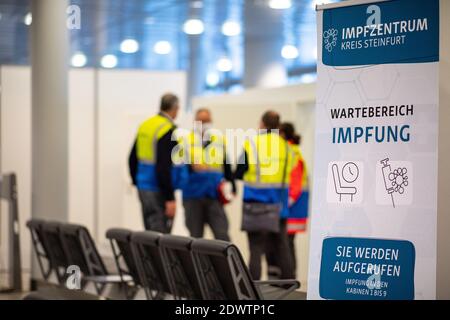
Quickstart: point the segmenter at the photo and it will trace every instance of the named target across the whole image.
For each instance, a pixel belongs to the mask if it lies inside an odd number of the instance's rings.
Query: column
[[[187,107],[189,112],[192,108],[192,98],[202,93],[204,84],[205,84],[206,66],[204,60],[205,55],[202,52],[201,39],[202,35],[189,35],[189,62],[187,90]]]
[[[275,10],[270,8],[266,3],[254,1],[245,1],[244,15],[245,19],[245,38],[244,42],[245,60],[244,87],[248,88],[255,87],[264,87],[268,88],[282,86],[287,84],[287,74],[281,52],[284,43],[283,30],[283,18],[284,10]]]
[[[31,5],[33,19],[31,29],[32,94],[32,217],[62,221],[68,221],[68,80],[68,71],[69,35],[66,25],[68,0],[32,0]]]

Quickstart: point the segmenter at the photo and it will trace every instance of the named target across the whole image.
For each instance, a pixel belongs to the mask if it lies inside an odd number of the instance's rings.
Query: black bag
[[[280,233],[280,214],[283,208],[283,203],[272,203],[244,202],[243,206],[242,225],[241,230],[249,232],[267,232]],[[286,158],[284,164],[282,183],[280,195],[280,199],[282,199],[285,184],[288,158],[288,146],[286,141]],[[257,158],[257,166],[259,166],[259,162]]]
[[[282,209],[282,205],[278,203],[273,204],[259,203],[254,202],[250,203],[248,202],[243,204],[242,230],[249,232],[260,232],[264,231],[276,233],[280,232],[280,213]]]

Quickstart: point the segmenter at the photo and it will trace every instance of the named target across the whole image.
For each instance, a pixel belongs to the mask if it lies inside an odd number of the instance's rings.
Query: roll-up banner
[[[434,299],[436,288],[436,251],[438,119],[439,0],[413,0],[367,1],[345,1],[321,7],[317,10],[318,33],[318,70],[315,160],[308,295],[310,299]]]

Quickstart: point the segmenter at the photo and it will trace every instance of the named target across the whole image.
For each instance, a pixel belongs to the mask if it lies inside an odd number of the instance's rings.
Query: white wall
[[[205,106],[212,111],[214,127],[221,130],[258,128],[262,114],[269,109],[279,112],[283,121],[290,121],[294,123],[298,132],[302,135],[302,150],[308,168],[312,174],[313,165],[314,123],[315,85],[296,85],[273,89],[252,89],[240,94],[205,97],[198,97],[193,100],[194,110]],[[225,207],[230,224],[230,235],[233,241],[241,250],[247,259],[249,255],[246,233],[240,231],[242,214],[242,185],[239,183],[240,191],[236,199],[230,204]],[[298,263],[297,274],[302,286],[301,290],[306,291],[306,286],[309,250],[309,233],[307,232],[296,236],[296,247]]]
[[[450,227],[450,144],[449,140],[450,134],[450,37],[447,35],[450,30],[450,1],[446,0],[440,0],[440,95],[439,134],[439,157],[438,168],[439,172],[438,191],[438,225],[437,230],[438,234],[437,241],[437,299],[450,299],[450,251],[449,249],[450,237],[449,233]]]
[[[23,269],[28,272],[30,268],[31,259],[30,250],[30,237],[25,225],[26,220],[30,218],[31,204],[31,76],[29,68],[21,67],[0,67],[0,80],[1,92],[0,105],[1,121],[0,126],[1,130],[0,135],[0,172],[5,174],[8,173],[16,173],[18,186],[20,234],[21,238],[22,261]],[[0,233],[1,237],[0,250],[0,270],[8,269],[8,228],[8,213],[6,203],[2,201],[0,216]],[[1,285],[6,285],[3,281]]]
[[[70,221],[85,225],[92,230],[94,225],[95,212],[94,203],[94,149],[95,145],[94,138],[94,113],[95,97],[94,86],[95,80],[93,70],[71,70],[69,74],[69,183],[69,212],[68,216]]]
[[[113,226],[143,229],[140,207],[135,189],[131,187],[127,169],[127,158],[139,123],[155,113],[158,108],[160,96],[169,91],[180,96],[182,105],[185,106],[186,81],[184,72],[155,72],[112,70],[72,69],[69,75],[69,222],[82,224],[88,227],[105,254],[111,254],[109,245],[105,239],[106,229]],[[0,102],[0,173],[14,172],[18,175],[21,243],[23,270],[30,270],[31,245],[29,233],[24,224],[31,217],[31,76],[30,67],[0,66],[1,97]],[[0,238],[1,270],[7,266],[6,254],[7,234],[6,206],[2,203],[2,214],[0,218]],[[184,233],[182,221],[177,221],[179,232]],[[96,178],[98,183],[97,191],[95,187]]]
[[[109,245],[104,236],[108,228],[120,226],[139,230],[143,229],[142,215],[136,188],[131,186],[131,180],[128,173],[128,156],[135,138],[139,124],[158,111],[161,95],[167,92],[173,92],[180,97],[181,106],[185,107],[186,85],[186,80],[184,72],[155,72],[104,70],[99,73],[99,110],[98,131],[99,153],[97,178],[98,176],[98,240],[104,250],[109,250]]]

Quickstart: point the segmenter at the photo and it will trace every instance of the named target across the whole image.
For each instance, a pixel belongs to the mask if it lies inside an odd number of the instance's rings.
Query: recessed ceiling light
[[[87,57],[81,52],[78,52],[74,54],[71,59],[71,65],[74,67],[83,67],[86,65],[87,61]]]
[[[294,59],[298,57],[299,53],[298,48],[292,45],[284,45],[282,49],[281,54],[284,59]]]
[[[203,2],[198,0],[196,1],[192,1],[191,3],[191,7],[196,9],[200,9],[203,8]]]
[[[146,17],[144,21],[145,24],[149,25],[153,25],[156,21],[156,19],[155,18],[150,16],[151,17]]]
[[[31,13],[27,13],[24,18],[24,24],[28,26],[30,26],[32,23],[32,15]]]
[[[206,82],[209,87],[216,87],[218,84],[220,80],[219,74],[215,72],[211,72],[207,74]]]
[[[317,74],[313,73],[308,73],[300,76],[299,81],[302,83],[312,83],[316,81],[317,79]]]
[[[101,60],[101,66],[105,68],[115,68],[117,65],[118,61],[116,56],[111,54],[110,54],[103,56]]]
[[[290,0],[270,0],[269,3],[269,7],[273,9],[287,9],[291,8],[292,4],[292,1]]]
[[[314,9],[316,9],[316,6],[327,4],[331,3],[331,1],[329,0],[313,0],[311,3],[311,7]]]
[[[204,31],[204,25],[202,21],[198,19],[190,19],[186,21],[183,26],[183,30],[186,34],[193,35],[198,35],[203,33]]]
[[[167,41],[158,41],[154,46],[153,48],[154,52],[161,55],[165,55],[170,53],[172,49],[171,43]]]
[[[222,33],[227,36],[236,36],[240,34],[241,32],[241,26],[238,22],[234,21],[226,21],[222,26]]]
[[[120,50],[124,53],[134,53],[138,51],[139,49],[139,44],[136,40],[132,39],[126,39],[121,43],[120,48]]]
[[[228,72],[232,70],[233,66],[232,61],[228,58],[224,57],[224,58],[219,59],[217,63],[217,69],[222,72]]]

